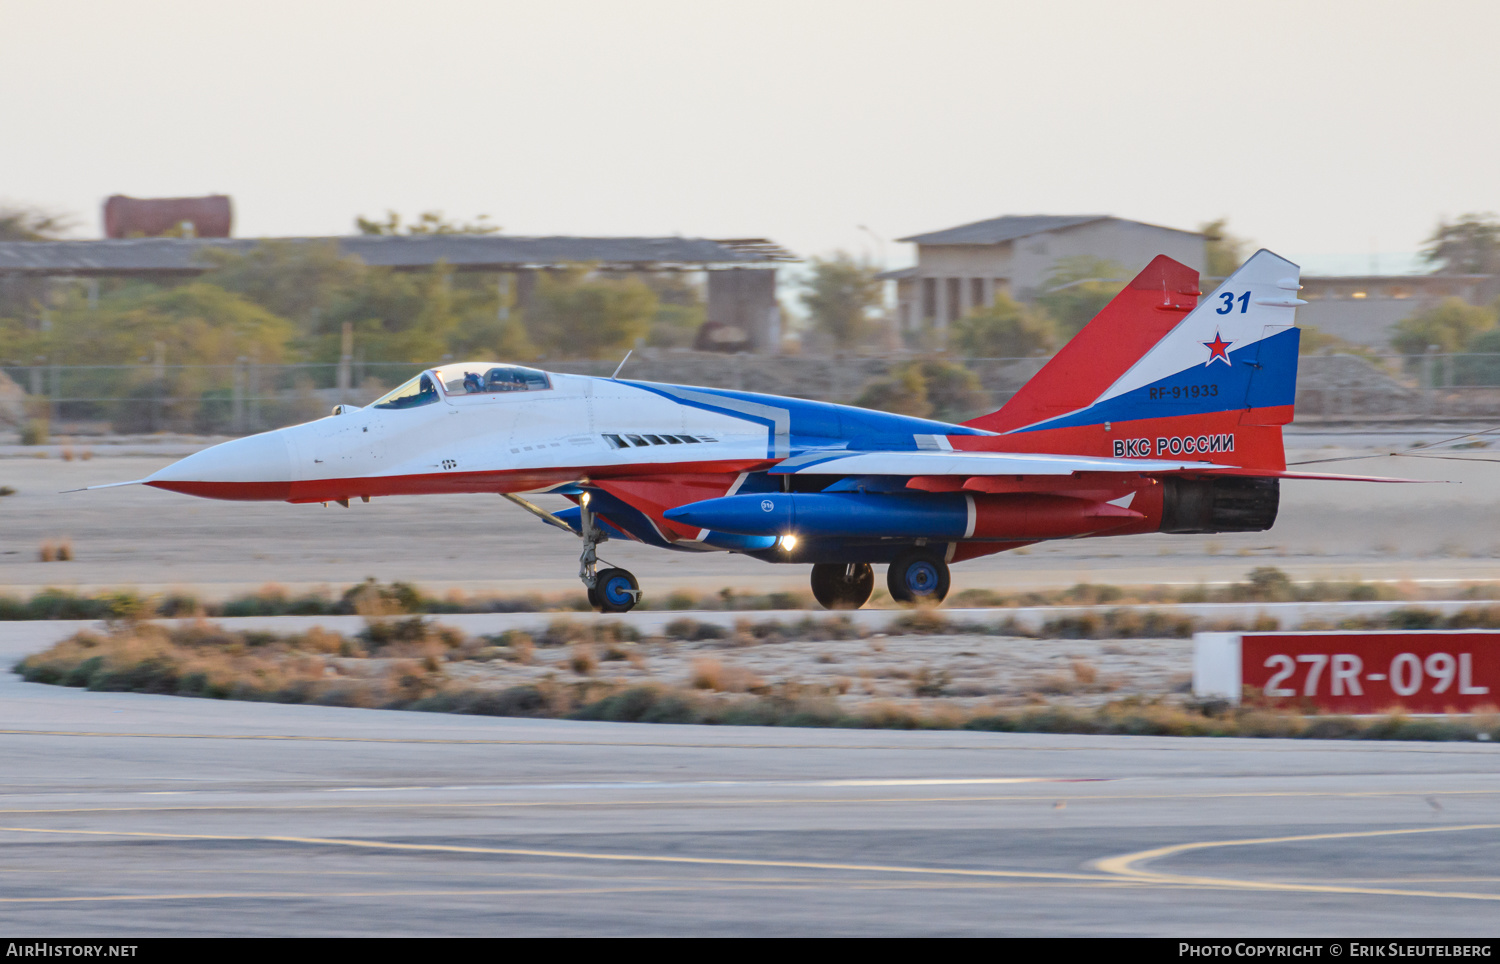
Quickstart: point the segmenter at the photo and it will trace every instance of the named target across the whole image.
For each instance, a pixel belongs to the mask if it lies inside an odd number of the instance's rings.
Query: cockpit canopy
[[[417,407],[438,401],[439,397],[432,376],[425,372],[397,387],[371,404],[371,408],[384,409],[404,409]]]
[[[382,409],[407,409],[439,401],[437,382],[441,382],[444,392],[450,396],[551,390],[552,386],[547,373],[527,367],[483,362],[449,364],[422,374],[404,383],[373,402],[371,407]]]
[[[549,390],[552,386],[547,374],[538,370],[521,366],[486,363],[446,364],[438,372],[449,395],[456,395]]]

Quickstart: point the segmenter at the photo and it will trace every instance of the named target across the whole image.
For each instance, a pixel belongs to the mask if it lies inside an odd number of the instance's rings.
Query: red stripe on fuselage
[[[295,503],[325,502],[353,498],[404,495],[521,492],[587,479],[592,480],[665,475],[728,475],[727,487],[740,472],[761,470],[775,463],[768,460],[691,461],[669,465],[561,467],[483,472],[448,472],[299,481],[257,481],[235,482],[199,481],[151,481],[146,485],[203,498],[237,501],[283,501]]]
[[[1107,430],[1104,424],[1047,429],[996,436],[947,436],[955,451],[1031,452],[1116,458],[1115,442],[1147,440],[1149,451],[1131,450],[1124,456],[1155,459],[1174,458],[1272,470],[1285,469],[1281,423],[1266,424],[1271,420],[1290,415],[1289,406],[1270,409],[1236,410],[1109,423]],[[1193,438],[1197,450],[1197,437],[1226,435],[1233,435],[1233,448],[1228,451],[1192,452],[1158,451],[1160,440]],[[1262,420],[1258,423],[1247,423],[1246,418]]]

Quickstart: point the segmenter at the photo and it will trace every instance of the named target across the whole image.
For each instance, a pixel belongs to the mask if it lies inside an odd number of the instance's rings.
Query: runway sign
[[[1244,697],[1338,713],[1381,713],[1397,707],[1417,713],[1469,712],[1500,705],[1500,632],[1483,630],[1405,632],[1197,633],[1194,639],[1194,694],[1201,697],[1222,697],[1238,703]]]

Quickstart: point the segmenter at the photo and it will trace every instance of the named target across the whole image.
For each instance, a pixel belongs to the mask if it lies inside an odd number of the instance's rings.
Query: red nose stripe
[[[144,484],[162,489],[205,498],[238,501],[285,501],[290,497],[292,483],[287,481],[219,482],[199,481],[151,481]]]

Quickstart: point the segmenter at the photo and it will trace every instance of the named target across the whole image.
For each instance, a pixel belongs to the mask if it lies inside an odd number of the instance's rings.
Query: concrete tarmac
[[[1500,905],[1500,751],[1495,744],[1376,743],[668,726],[504,719],[96,693],[20,682],[0,675],[0,927],[35,936],[270,935],[815,935],[1494,936]],[[50,630],[21,624],[0,636],[4,664],[43,644]]]

